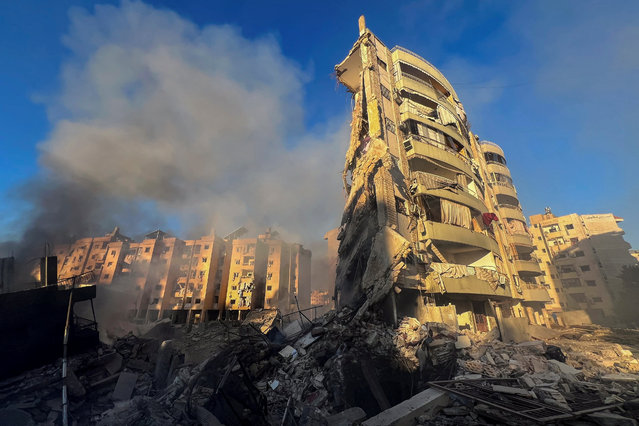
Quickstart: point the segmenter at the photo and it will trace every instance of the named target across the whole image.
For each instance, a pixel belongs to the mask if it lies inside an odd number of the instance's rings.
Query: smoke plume
[[[60,91],[43,99],[53,128],[47,138],[38,145],[42,175],[20,190],[32,207],[24,235],[25,245],[99,234],[120,225],[125,232],[169,225],[192,235],[216,231],[221,235],[243,225],[256,234],[262,227],[274,226],[285,239],[309,244],[338,222],[343,202],[339,175],[348,136],[345,116],[312,130],[305,128],[303,98],[305,75],[299,65],[284,56],[273,36],[247,40],[236,27],[221,25],[200,27],[174,13],[137,2],[124,2],[119,6],[101,5],[90,12],[78,8],[70,12],[70,28],[62,41],[71,53],[61,69]]]

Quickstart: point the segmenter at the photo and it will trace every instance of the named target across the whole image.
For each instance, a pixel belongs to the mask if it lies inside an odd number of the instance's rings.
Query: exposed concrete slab
[[[616,414],[603,412],[599,412],[588,415],[589,420],[591,420],[602,426],[637,426],[637,421],[631,418],[626,417]]]
[[[131,397],[137,381],[138,375],[134,373],[126,372],[122,372],[119,377],[114,390],[112,397],[113,401],[125,401],[130,399]]]
[[[392,425],[396,426],[413,425],[416,418],[424,414],[433,412],[448,405],[449,401],[449,397],[447,393],[433,388],[429,388],[405,401],[388,409],[369,419],[361,424],[365,426],[381,426]]]
[[[328,425],[335,426],[349,426],[357,423],[366,418],[366,414],[362,408],[358,407],[352,407],[343,411],[331,416],[326,419]]]

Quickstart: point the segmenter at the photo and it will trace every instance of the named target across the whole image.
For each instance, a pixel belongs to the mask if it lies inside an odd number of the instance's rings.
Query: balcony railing
[[[411,134],[409,138],[404,141],[405,148],[407,144],[407,141],[410,146],[410,140],[414,139],[420,142],[425,143],[448,152],[454,155],[465,163],[470,167],[472,167],[472,163],[469,159],[458,152],[436,140],[425,136]]]
[[[515,190],[515,188],[513,184],[507,182],[499,181],[489,181],[490,186],[491,185],[495,185],[507,187],[512,189]]]
[[[429,189],[439,189],[437,188],[431,188],[433,182],[440,183],[444,186],[448,186],[453,187],[460,189],[464,192],[478,199],[479,198],[476,192],[472,191],[467,187],[460,184],[454,180],[450,179],[434,174],[426,172],[418,171],[413,171],[412,175],[418,185],[422,185]]]

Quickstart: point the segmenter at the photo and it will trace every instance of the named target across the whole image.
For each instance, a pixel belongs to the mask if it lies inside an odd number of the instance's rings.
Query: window
[[[191,277],[194,278],[195,278],[196,274],[196,271],[192,271]]]
[[[536,238],[539,240],[543,239],[539,236]]]
[[[567,273],[576,272],[576,271],[572,265],[562,265],[560,268],[560,272],[563,273]]]
[[[150,305],[155,305],[159,303],[159,298],[155,298],[151,301]]]
[[[569,279],[563,279],[561,280],[563,287],[567,288],[574,287],[578,287],[582,286],[581,281],[577,278],[573,278]]]
[[[273,273],[272,275],[272,273],[268,273],[267,276],[267,280],[271,280],[272,278]]]
[[[238,258],[235,262],[236,265],[239,265],[240,264],[240,260]]]
[[[192,297],[187,297],[186,299],[186,303],[190,303],[188,304],[192,303]]]
[[[104,276],[104,279],[108,279],[110,275],[108,274],[104,274],[103,278]]]
[[[107,244],[105,241],[102,245],[102,249],[106,249],[107,248]]]
[[[272,303],[272,299],[270,298],[269,297],[266,301],[268,305],[271,305]]]
[[[591,302],[598,303],[602,302],[602,298],[600,297],[593,297]]]
[[[201,301],[201,299],[197,298],[195,300],[195,304],[199,304]]]
[[[272,286],[268,285],[270,286],[267,286],[267,291],[271,291],[272,290]]]
[[[159,284],[155,286],[156,291],[157,290],[160,290],[164,287],[160,284]]]
[[[78,261],[80,261],[84,258],[83,257],[82,255],[78,257]]]
[[[380,87],[382,96],[389,100],[391,100],[390,93],[389,89],[384,86],[385,85],[380,84]]]
[[[585,255],[585,253],[583,251],[579,250],[580,251],[575,251],[574,254],[575,257],[584,257]]]
[[[586,285],[588,286],[595,287],[596,285],[596,281],[592,280],[586,280]]]
[[[240,252],[241,251],[241,247],[237,247],[236,250],[236,252]]]
[[[572,230],[574,229],[574,225],[573,224],[569,224],[565,226],[565,229],[568,230]]]
[[[236,302],[236,300],[235,299],[231,299],[230,301],[230,305],[234,305]]]
[[[591,270],[589,265],[584,265],[580,266],[581,271],[586,272]]]
[[[268,266],[273,266],[273,260],[269,260],[268,262]]]
[[[204,250],[208,250],[210,246],[209,245],[205,245],[204,248]]]
[[[205,271],[200,271],[199,273],[199,277],[200,279],[203,278],[203,277],[205,273]]]
[[[239,275],[238,271],[237,273],[236,271],[233,275],[233,279],[237,279]]]
[[[391,133],[395,134],[396,132],[396,128],[395,124],[392,120],[387,117],[385,117],[386,130]]]
[[[107,267],[111,267],[113,264],[113,262],[108,262],[107,265]]]
[[[150,247],[146,247],[144,251],[145,253],[149,253],[150,251]]]
[[[587,301],[585,294],[581,293],[573,293],[575,294],[570,294],[570,297],[575,301],[579,303],[586,303]]]
[[[378,64],[383,70],[387,71],[387,65],[383,60],[378,57],[377,60],[378,60]]]
[[[203,257],[202,259],[202,263],[206,263],[208,259],[207,257]]]
[[[505,165],[507,164],[505,159],[501,155],[494,153],[490,152],[486,152],[485,155],[485,160],[488,162],[499,163]]]
[[[232,290],[235,291],[237,290],[237,286],[232,286]]]

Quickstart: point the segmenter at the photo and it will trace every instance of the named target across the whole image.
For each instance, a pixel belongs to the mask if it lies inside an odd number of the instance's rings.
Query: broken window
[[[199,304],[201,301],[201,299],[197,298],[195,300],[195,304]]]
[[[576,272],[575,268],[571,265],[562,265],[560,268],[560,272],[563,273],[567,273]]]
[[[107,267],[111,267],[113,264],[113,262],[108,262],[107,265]]]
[[[155,305],[159,303],[159,298],[155,298],[151,301],[150,305]]]
[[[205,245],[204,248],[204,250],[208,250],[210,246],[209,245]]]
[[[574,225],[572,224],[567,224],[565,227],[566,230],[570,230],[574,229]]]
[[[271,291],[272,290],[272,286],[268,285],[270,286],[267,286],[267,291]]]
[[[144,251],[146,252],[144,253],[149,253],[150,251],[150,247],[146,247]]]
[[[383,60],[378,57],[377,59],[378,63],[378,64],[383,70],[387,71],[387,65]]]
[[[240,273],[236,272],[233,274],[233,279],[234,279],[238,278],[239,274]]]
[[[207,257],[203,257],[202,259],[202,263],[206,263],[208,259]]]
[[[385,85],[380,84],[380,88],[382,96],[389,100],[391,100],[390,93],[389,89],[384,86]]]
[[[272,275],[272,273],[268,273],[267,276],[267,280],[271,280],[272,278],[273,273]]]
[[[108,279],[110,275],[108,274],[104,274],[103,278],[104,276],[104,279]]]

